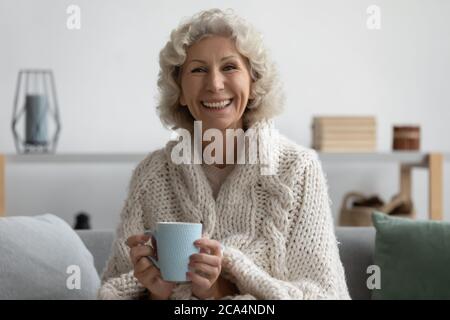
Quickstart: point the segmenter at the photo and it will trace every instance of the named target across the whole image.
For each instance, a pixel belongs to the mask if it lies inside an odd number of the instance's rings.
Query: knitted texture
[[[224,247],[223,253],[222,276],[236,284],[240,294],[222,299],[350,299],[335,236],[326,180],[319,160],[315,151],[297,145],[278,133],[274,151],[278,156],[277,175],[260,175],[260,165],[252,164],[237,165],[223,183],[215,200],[201,165],[175,164],[171,161],[171,150],[177,142],[172,140],[162,149],[151,153],[134,170],[113,247],[113,252],[102,275],[102,285],[99,291],[99,299],[133,299],[146,298],[147,292],[133,276],[133,268],[125,241],[130,235],[141,234],[148,229],[153,230],[159,221],[203,222],[203,231],[211,238],[220,241]],[[176,285],[169,299],[197,299],[191,295],[190,283]],[[257,130],[265,129],[266,125],[262,122],[254,126]]]
[[[233,171],[234,167],[234,165],[228,165],[222,169],[218,168],[213,165],[202,165],[202,168],[209,182],[212,189],[214,199],[215,197],[215,200],[217,196],[219,191],[222,184],[226,179],[229,174]]]

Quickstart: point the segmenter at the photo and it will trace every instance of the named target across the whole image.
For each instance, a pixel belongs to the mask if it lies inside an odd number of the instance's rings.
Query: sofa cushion
[[[404,218],[392,217],[380,212],[374,212],[372,217],[376,232],[374,263],[380,267],[381,281],[381,288],[373,290],[372,295],[373,299],[450,299],[450,274],[449,270],[450,262],[450,222],[420,221]]]
[[[98,274],[101,275],[106,267],[107,261],[110,256],[112,252],[112,245],[114,240],[115,234],[115,230],[109,230],[106,229],[102,230],[75,230],[87,248],[92,254],[94,257],[94,261]]]
[[[37,216],[16,216],[0,218],[0,299],[95,299],[100,282],[92,256],[76,233],[66,222],[52,214],[46,214]]]
[[[369,276],[367,272],[368,266],[373,265],[373,259],[375,236],[375,229],[372,227],[337,227],[335,231],[339,246],[340,257],[344,267],[350,297],[355,300],[367,300],[371,299],[371,292],[367,286],[366,281]]]

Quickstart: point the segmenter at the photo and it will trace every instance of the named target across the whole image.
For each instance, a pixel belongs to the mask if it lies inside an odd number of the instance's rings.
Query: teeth
[[[225,101],[211,103],[203,102],[202,103],[203,106],[210,108],[223,108],[227,106],[231,103],[231,100],[223,100]]]

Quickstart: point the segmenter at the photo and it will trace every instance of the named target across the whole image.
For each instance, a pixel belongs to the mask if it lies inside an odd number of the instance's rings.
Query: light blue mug
[[[195,253],[199,253],[200,250],[194,245],[194,241],[200,239],[202,235],[202,223],[168,222],[158,222],[155,231],[146,231],[145,234],[153,236],[156,241],[156,248],[158,260],[150,256],[148,257],[161,272],[162,277],[165,281],[176,282],[186,282],[190,281],[185,277],[188,270],[189,257]]]

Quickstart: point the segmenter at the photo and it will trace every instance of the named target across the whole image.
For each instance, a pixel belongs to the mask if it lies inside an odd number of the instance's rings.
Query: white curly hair
[[[216,35],[229,37],[234,40],[237,49],[248,61],[250,72],[253,82],[251,95],[253,99],[249,101],[243,116],[244,127],[248,128],[258,121],[267,120],[281,113],[284,103],[284,96],[279,79],[278,72],[273,62],[268,58],[268,54],[263,42],[263,37],[254,27],[238,16],[230,8],[224,11],[219,9],[210,9],[196,14],[181,24],[171,32],[170,39],[161,51],[159,56],[160,70],[158,78],[159,98],[157,110],[163,125],[173,130],[183,128],[192,131],[194,119],[186,107],[182,107],[179,100],[181,91],[179,77],[181,68],[186,58],[186,50],[195,43],[208,36]]]

